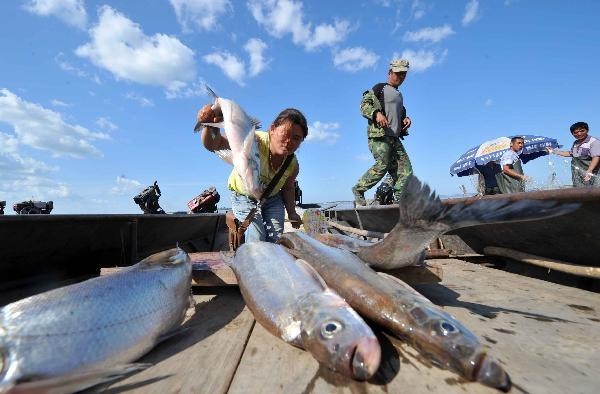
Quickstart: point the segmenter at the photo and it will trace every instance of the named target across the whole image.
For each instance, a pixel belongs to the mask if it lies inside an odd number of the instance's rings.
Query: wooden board
[[[184,324],[187,330],[159,345],[139,361],[154,364],[149,368],[107,387],[107,392],[148,393],[225,393],[236,370],[237,364],[244,350],[245,344],[255,321],[235,288],[221,288],[218,295],[197,295],[193,297],[197,304]]]
[[[368,382],[356,382],[320,367],[310,354],[285,343],[256,324],[236,288],[228,287],[195,288],[211,294],[194,296],[202,304],[188,321],[189,331],[160,345],[140,361],[155,363],[153,367],[110,386],[109,392],[170,393],[282,393],[465,393],[498,393],[478,383],[468,382],[453,373],[433,366],[413,348],[386,334],[378,333],[383,353],[383,363],[376,376]],[[597,367],[600,363],[600,354],[597,350],[596,338],[600,337],[600,294],[563,286],[452,259],[429,261],[445,270],[442,282],[414,286],[424,295],[455,317],[478,336],[491,355],[505,367],[515,384],[513,393],[596,393],[598,385]]]

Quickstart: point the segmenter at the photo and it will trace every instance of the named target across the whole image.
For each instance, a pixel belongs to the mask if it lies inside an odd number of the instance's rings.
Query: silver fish
[[[282,246],[264,242],[245,243],[238,249],[231,263],[244,299],[257,321],[274,335],[293,345],[306,350],[312,354],[314,358],[329,368],[358,380],[366,380],[376,372],[379,366],[381,355],[379,342],[368,325],[363,320],[339,295],[328,288],[316,272],[310,266],[288,254]]]
[[[454,371],[470,380],[476,380],[486,385],[507,391],[511,385],[509,376],[498,363],[489,356],[477,337],[450,315],[437,307],[402,281],[385,274],[378,274],[351,252],[326,245],[302,232],[283,233],[279,242],[288,248],[293,255],[304,260],[318,272],[329,286],[335,290],[360,314],[386,328],[392,333],[412,345],[430,360],[440,366]]]
[[[258,201],[262,197],[263,187],[260,182],[260,161],[258,149],[255,139],[255,131],[259,124],[257,120],[249,117],[241,107],[234,101],[219,97],[207,86],[205,86],[207,91],[214,99],[214,103],[211,108],[217,113],[222,113],[223,117],[223,121],[218,123],[203,123],[199,122],[194,129],[199,130],[201,126],[209,126],[223,128],[230,147],[230,151],[216,151],[215,153],[225,161],[233,165],[236,171],[243,181],[247,192]]]
[[[81,390],[136,368],[136,364],[129,364],[145,354],[167,335],[177,329],[183,320],[189,304],[192,266],[187,255],[182,249],[177,248],[152,255],[132,266],[111,275],[99,277],[32,296],[0,308],[0,352],[2,363],[0,370],[0,392],[19,392],[37,389],[43,392],[71,392]]]
[[[411,176],[408,180],[399,205],[399,221],[389,234],[381,241],[376,243],[372,246],[357,247],[357,255],[365,262],[375,268],[388,270],[421,263],[424,259],[426,247],[438,236],[453,229],[483,224],[517,221],[534,220],[562,215],[578,208],[580,204],[533,200],[511,201],[507,200],[480,200],[468,205],[464,204],[458,204],[450,207],[444,206],[434,192],[431,192],[429,186],[423,185],[415,176]]]

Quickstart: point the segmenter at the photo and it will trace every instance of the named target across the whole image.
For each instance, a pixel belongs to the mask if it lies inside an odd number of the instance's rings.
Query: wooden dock
[[[467,382],[456,374],[435,367],[421,357],[415,349],[386,334],[378,333],[383,351],[382,365],[374,378],[367,382],[355,382],[321,367],[308,353],[293,347],[272,336],[256,323],[235,286],[194,287],[196,306],[189,310],[184,332],[160,344],[139,361],[153,364],[148,369],[102,388],[110,393],[402,393],[492,393],[497,391],[475,382]],[[600,335],[600,294],[529,278],[453,259],[430,261],[443,266],[443,282],[415,286],[420,292],[454,316],[477,335],[509,373],[514,382],[512,393],[596,393],[600,385],[598,339]]]

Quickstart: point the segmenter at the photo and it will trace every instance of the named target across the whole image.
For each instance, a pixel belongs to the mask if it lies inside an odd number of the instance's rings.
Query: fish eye
[[[441,334],[445,336],[454,333],[458,331],[456,327],[452,324],[446,321],[442,321],[439,326]]]
[[[331,338],[338,332],[342,329],[342,325],[339,322],[335,321],[330,321],[325,323],[324,323],[321,328],[321,335],[325,338]]]

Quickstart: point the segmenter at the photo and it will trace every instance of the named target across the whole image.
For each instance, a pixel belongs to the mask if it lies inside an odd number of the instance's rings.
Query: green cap
[[[409,69],[409,61],[405,59],[395,59],[391,61],[390,66],[390,70],[393,72],[407,72]]]

